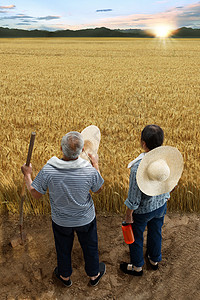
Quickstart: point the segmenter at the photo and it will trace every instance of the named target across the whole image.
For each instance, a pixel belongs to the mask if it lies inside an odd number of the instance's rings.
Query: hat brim
[[[88,153],[89,153],[95,156],[98,152],[100,142],[101,138],[101,134],[99,129],[98,127],[94,125],[91,125],[87,127],[81,132],[81,134],[84,140],[84,150],[81,154],[80,156],[84,159],[88,160],[89,162]]]
[[[183,158],[181,154],[177,148],[169,146],[160,146],[146,153],[144,157],[139,165],[136,175],[136,180],[139,187],[141,191],[145,194],[150,196],[154,196],[166,193],[171,191],[177,184],[180,178],[183,171]],[[151,180],[148,176],[147,168],[150,164],[159,159],[165,160],[170,170],[170,174],[166,181],[162,181]]]

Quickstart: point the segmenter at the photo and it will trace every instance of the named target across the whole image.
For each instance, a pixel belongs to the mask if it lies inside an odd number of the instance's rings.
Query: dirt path
[[[150,299],[154,300],[167,299],[185,300],[189,299],[196,300],[200,298],[200,216],[195,214],[187,214],[181,215],[168,213],[166,217],[163,229],[163,259],[159,266],[159,270],[155,271],[150,270],[147,263],[144,266],[144,275],[140,278],[136,278],[122,273],[119,269],[119,262],[129,260],[128,246],[124,243],[120,225],[123,218],[117,215],[112,216],[101,214],[97,214],[100,259],[106,263],[107,269],[106,275],[102,279],[98,286],[93,288],[88,285],[88,279],[85,275],[82,253],[76,237],[73,249],[73,270],[72,279],[73,283],[72,287],[68,288],[63,287],[52,278],[52,272],[56,265],[56,258],[50,217],[25,217],[25,229],[29,236],[29,242],[23,246],[19,246],[13,249],[9,244],[10,240],[15,236],[18,229],[18,218],[15,216],[0,216],[0,241],[1,245],[0,266],[0,300],[45,299],[71,300],[78,299],[107,299],[126,300],[133,299],[137,300]]]

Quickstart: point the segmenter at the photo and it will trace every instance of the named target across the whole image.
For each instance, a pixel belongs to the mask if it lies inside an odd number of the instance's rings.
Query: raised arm
[[[98,162],[98,155],[94,156],[89,153],[88,154],[88,155],[90,159],[90,161],[92,165],[99,173],[100,175],[100,172]],[[98,193],[96,194],[100,193],[102,191],[104,186],[102,185],[99,190],[94,193]]]
[[[32,175],[32,165],[26,166],[26,164],[24,164],[21,168],[22,172],[24,175],[24,177],[27,188],[31,194],[35,199],[40,199],[42,196],[42,194],[40,193],[31,186],[32,182],[31,173]]]

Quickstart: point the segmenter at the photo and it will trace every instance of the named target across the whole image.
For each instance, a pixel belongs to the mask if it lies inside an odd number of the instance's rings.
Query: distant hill
[[[0,27],[0,37],[10,37],[14,38],[21,37],[149,37],[149,35],[143,31],[142,30],[130,31],[112,30],[104,27],[92,29],[73,30],[69,30],[49,31],[35,30],[27,31],[29,30],[12,29],[4,28]]]
[[[200,29],[195,29],[184,27],[181,28],[174,31],[172,37],[179,38],[200,38]]]
[[[137,38],[153,37],[153,35],[144,30],[138,29],[130,29],[122,30],[118,29],[112,30],[104,27],[92,29],[72,30],[47,31],[41,30],[30,30],[11,29],[0,27],[0,38],[18,38],[22,37],[26,38],[39,37],[139,37]],[[200,38],[200,29],[195,29],[183,27],[178,29],[173,32],[172,37],[177,38]]]

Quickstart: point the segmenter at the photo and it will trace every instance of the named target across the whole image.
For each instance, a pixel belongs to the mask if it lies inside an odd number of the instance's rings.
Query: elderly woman
[[[52,224],[54,236],[57,255],[57,266],[54,271],[57,278],[66,286],[71,286],[72,284],[70,277],[72,273],[71,258],[71,254],[74,237],[74,231],[76,232],[83,251],[85,263],[85,270],[90,279],[90,284],[93,286],[97,285],[105,272],[105,263],[99,263],[98,244],[96,221],[94,204],[89,191],[96,193],[100,193],[104,181],[100,174],[98,163],[98,158],[90,155],[91,164],[79,156],[83,149],[84,143],[83,139],[80,133],[76,132],[69,132],[62,138],[61,145],[61,149],[64,156],[60,159],[54,156],[47,163],[41,170],[32,183],[31,177],[32,167],[23,165],[22,169],[27,187],[33,197],[39,199],[49,188],[49,193],[51,208]]]

